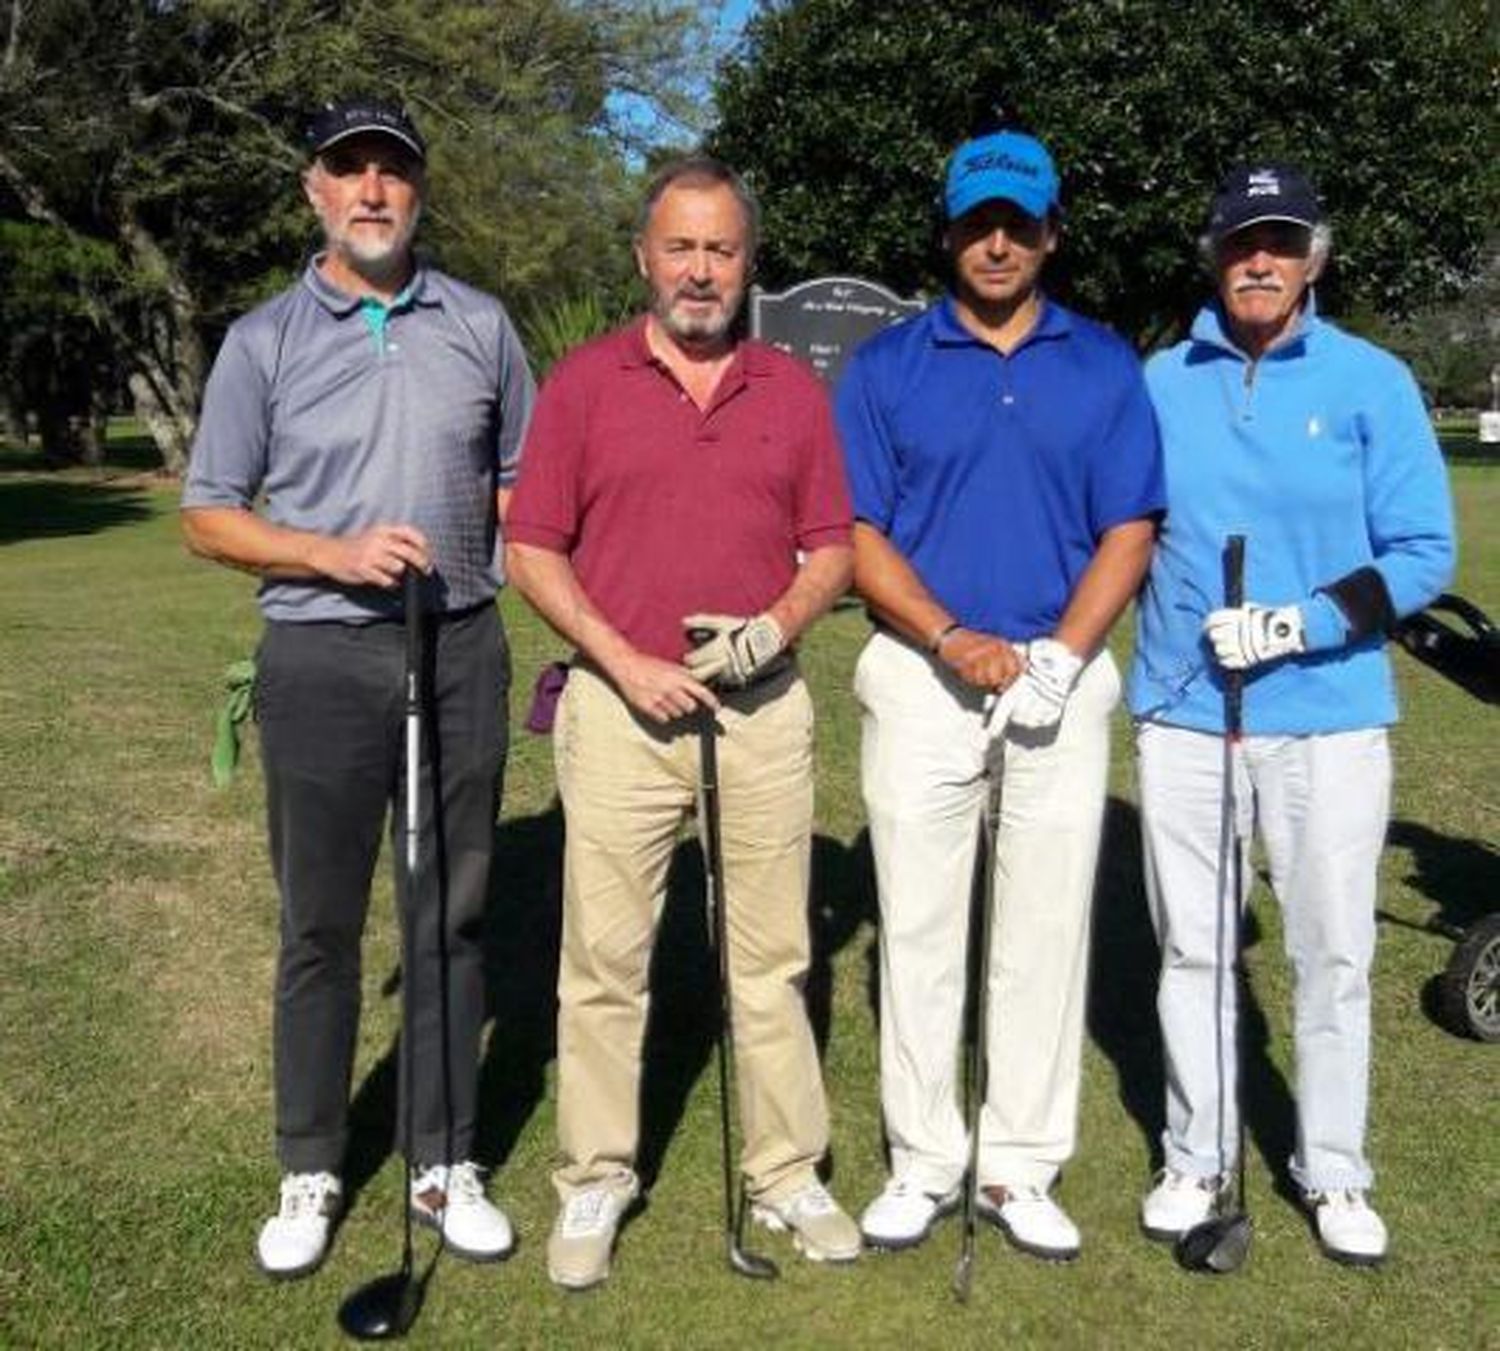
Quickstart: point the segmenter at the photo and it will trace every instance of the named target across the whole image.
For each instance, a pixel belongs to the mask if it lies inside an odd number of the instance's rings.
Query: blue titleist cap
[[[1059,204],[1059,177],[1046,147],[1033,137],[1021,132],[1006,130],[974,138],[960,145],[949,162],[943,200],[948,221],[954,220],[984,202],[996,199],[1011,201],[1032,216],[1040,219]]]

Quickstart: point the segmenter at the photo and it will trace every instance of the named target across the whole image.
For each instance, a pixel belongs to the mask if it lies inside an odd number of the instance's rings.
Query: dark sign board
[[[809,280],[776,294],[755,289],[751,299],[751,335],[779,347],[806,361],[830,385],[835,382],[847,358],[861,342],[903,317],[921,312],[926,303],[917,299],[904,299],[876,283],[853,277],[834,276]]]

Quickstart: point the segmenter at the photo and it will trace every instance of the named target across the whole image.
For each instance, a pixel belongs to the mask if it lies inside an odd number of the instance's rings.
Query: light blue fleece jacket
[[[1298,604],[1304,617],[1307,652],[1249,670],[1242,709],[1247,734],[1310,734],[1388,725],[1397,718],[1394,682],[1381,634],[1350,640],[1343,611],[1320,589],[1367,565],[1381,573],[1398,617],[1431,602],[1451,580],[1455,552],[1452,508],[1446,473],[1422,398],[1408,369],[1394,356],[1318,317],[1310,299],[1296,335],[1253,363],[1232,344],[1217,304],[1199,312],[1188,339],[1150,359],[1145,373],[1162,435],[1169,510],[1139,604],[1136,652],[1126,690],[1133,716],[1204,731],[1224,731],[1222,674],[1201,631],[1205,614],[1225,604],[1222,554],[1227,535],[1246,536],[1245,600],[1267,606]]]

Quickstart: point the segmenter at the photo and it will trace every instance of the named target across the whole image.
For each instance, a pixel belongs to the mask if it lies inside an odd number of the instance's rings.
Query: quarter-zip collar
[[[1215,299],[1203,307],[1196,316],[1190,331],[1193,343],[1209,346],[1226,355],[1254,365],[1248,354],[1234,343],[1221,302]],[[1291,337],[1268,350],[1259,360],[1283,360],[1304,355],[1309,344],[1317,341],[1317,331],[1322,326],[1317,310],[1315,291],[1310,286],[1297,319],[1297,328]]]

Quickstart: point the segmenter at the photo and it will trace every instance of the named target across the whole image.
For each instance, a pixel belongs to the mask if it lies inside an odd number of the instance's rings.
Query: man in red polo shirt
[[[538,401],[507,523],[509,576],[520,591],[578,651],[555,724],[556,774],[567,820],[558,1038],[559,1134],[564,1163],[553,1178],[562,1202],[547,1250],[551,1280],[577,1290],[604,1280],[619,1219],[637,1196],[638,1099],[649,965],[671,854],[699,783],[698,712],[712,709],[718,724],[725,887],[746,1176],[757,1220],[791,1234],[813,1260],[851,1261],[860,1249],[860,1231],[820,1184],[814,1169],[828,1146],[827,1105],[802,991],[810,954],[807,915],[813,795],[812,706],[790,653],[793,642],[846,588],[852,575],[851,511],[827,399],[812,373],[768,345],[738,340],[733,327],[754,258],[756,205],[741,180],[720,162],[697,155],[664,167],[648,189],[635,242],[636,263],[652,294],[650,314],[576,350],[554,370]]]

